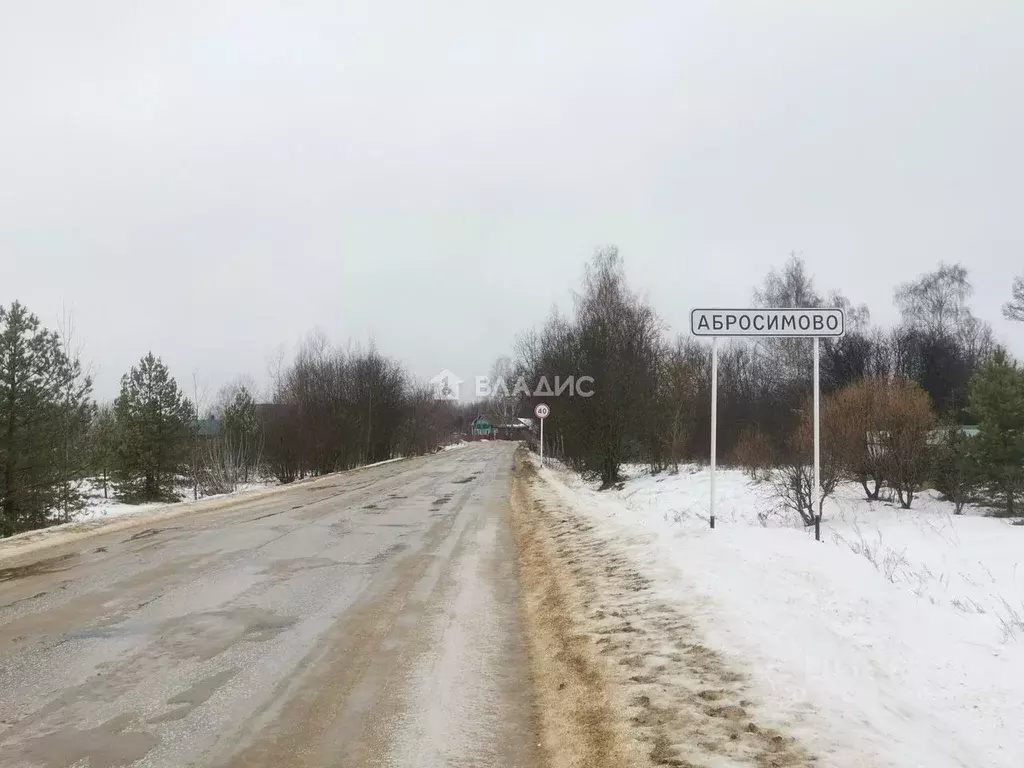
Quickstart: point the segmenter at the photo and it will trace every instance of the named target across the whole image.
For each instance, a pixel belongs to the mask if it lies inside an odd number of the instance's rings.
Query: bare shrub
[[[833,495],[841,477],[841,455],[836,441],[828,441],[825,436],[832,433],[835,416],[835,398],[831,396],[822,399],[821,406],[822,438],[820,456],[820,499],[816,510],[814,503],[813,440],[813,405],[810,397],[805,401],[797,427],[787,442],[785,454],[776,460],[773,467],[767,471],[767,480],[784,507],[797,513],[807,527],[814,524],[816,516],[820,516],[825,499]]]
[[[830,435],[836,441],[845,473],[862,486],[868,500],[879,500],[884,479],[884,457],[881,447],[874,438],[884,427],[883,405],[887,398],[888,381],[882,378],[866,377],[845,387],[834,396],[834,423]]]
[[[732,453],[732,462],[741,467],[746,475],[755,482],[761,482],[768,479],[774,462],[773,450],[769,439],[755,428],[748,427],[742,432]]]
[[[200,482],[204,495],[211,495],[229,493],[235,491],[239,484],[248,480],[249,465],[246,446],[239,441],[235,441],[231,433],[227,433],[207,442],[204,469]]]
[[[847,386],[836,394],[833,413],[834,427],[831,433],[837,444],[844,472],[862,485],[869,501],[882,498],[882,483],[888,483],[902,507],[910,508],[914,495],[924,482],[933,466],[928,444],[929,433],[934,426],[935,419],[927,393],[917,384],[908,380],[868,377]]]
[[[935,418],[928,395],[919,385],[913,382],[898,380],[891,382],[883,408],[886,424],[886,428],[881,437],[886,478],[904,509],[910,509],[916,491],[920,489],[928,475],[931,465],[928,442],[929,434],[934,426]]]

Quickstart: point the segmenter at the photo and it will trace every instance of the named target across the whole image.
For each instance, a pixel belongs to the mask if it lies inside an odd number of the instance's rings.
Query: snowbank
[[[94,479],[81,482],[80,491],[85,495],[85,507],[73,514],[72,522],[80,523],[113,518],[140,513],[168,506],[168,502],[158,502],[137,504],[123,502],[118,499],[112,485],[108,485],[108,497],[104,498],[102,484]],[[269,488],[277,485],[277,481],[263,481],[240,484],[231,493],[206,495],[200,494],[199,501],[229,498],[238,494]],[[181,501],[177,503],[194,501],[192,486],[181,486],[175,489]]]
[[[599,493],[563,469],[543,469],[543,475],[608,537],[617,540],[646,575],[657,581],[665,599],[679,601],[700,624],[709,642],[744,666],[764,699],[763,706],[820,755],[826,766],[1020,767],[1024,760],[1024,622],[1024,545],[1024,528],[977,515],[953,516],[952,506],[927,493],[910,512],[857,497],[858,487],[846,487],[826,505],[821,544],[788,516],[779,513],[764,486],[752,486],[740,471],[719,471],[716,531],[708,530],[708,472],[691,466],[674,475],[646,475],[632,467],[633,478],[620,489]]]

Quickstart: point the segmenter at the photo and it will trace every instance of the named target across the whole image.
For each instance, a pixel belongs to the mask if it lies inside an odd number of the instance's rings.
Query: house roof
[[[220,433],[220,421],[215,418],[211,417],[210,418],[198,420],[197,427],[198,435],[202,437],[217,437]]]

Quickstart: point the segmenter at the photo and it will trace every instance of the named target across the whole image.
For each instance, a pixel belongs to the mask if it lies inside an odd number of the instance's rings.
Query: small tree
[[[904,509],[910,509],[916,491],[922,486],[931,468],[928,440],[935,421],[929,398],[922,388],[914,382],[896,381],[891,382],[881,407],[885,428],[882,432],[881,446],[887,481]]]
[[[970,388],[970,411],[976,419],[980,430],[976,444],[977,467],[980,480],[992,494],[1002,502],[1004,514],[1013,515],[1016,510],[1016,498],[1024,487],[1024,374],[1003,348],[998,348],[993,355],[972,378]]]
[[[751,480],[758,483],[769,478],[775,462],[773,448],[770,441],[763,433],[752,427],[747,427],[740,434],[732,454],[732,461],[741,467]]]
[[[769,471],[768,481],[785,508],[796,511],[806,526],[814,525],[816,516],[821,516],[825,499],[833,495],[841,478],[841,448],[836,441],[826,439],[834,430],[836,411],[835,397],[830,396],[821,399],[821,436],[819,478],[821,491],[817,510],[814,504],[813,437],[813,403],[809,397],[800,411],[798,425],[787,442],[785,455],[780,457],[775,467]]]
[[[118,455],[118,435],[115,408],[110,404],[105,404],[98,407],[89,429],[90,464],[93,472],[100,478],[103,487],[104,499],[108,499],[108,489],[109,479],[115,469]]]
[[[78,504],[77,489],[81,432],[87,425],[91,407],[89,396],[92,382],[82,372],[78,361],[68,358],[58,334],[41,327],[39,320],[17,301],[8,308],[0,307],[0,537],[52,523],[55,510],[67,518]]]
[[[241,481],[248,482],[250,473],[257,469],[263,446],[261,425],[257,413],[256,402],[247,388],[241,387],[236,393],[230,404],[225,407],[222,417],[222,434],[235,448],[235,452],[239,458],[238,462],[242,472]]]
[[[673,347],[669,347],[664,351],[658,380],[657,406],[653,411],[653,428],[659,436],[661,452],[665,463],[675,473],[683,460],[697,420],[697,405],[701,381],[709,359],[706,348],[689,339],[679,338]]]
[[[1018,276],[1013,279],[1012,288],[1012,300],[1003,305],[1002,310],[1004,317],[1010,320],[1019,321],[1024,321],[1024,276]]]
[[[885,468],[880,436],[886,428],[885,404],[888,399],[889,382],[883,378],[866,377],[845,387],[835,394],[833,401],[833,422],[832,439],[836,442],[844,472],[861,485],[868,500],[878,500],[884,479]]]
[[[115,403],[118,436],[117,477],[119,494],[127,498],[146,500],[175,499],[173,488],[176,474],[183,468],[189,455],[190,442],[195,416],[191,403],[187,400],[161,360],[149,353],[121,380],[121,393]]]
[[[976,440],[965,435],[954,422],[944,425],[942,439],[933,449],[934,466],[932,474],[936,488],[946,499],[954,504],[956,515],[962,514],[964,506],[973,496],[976,490],[977,478]]]

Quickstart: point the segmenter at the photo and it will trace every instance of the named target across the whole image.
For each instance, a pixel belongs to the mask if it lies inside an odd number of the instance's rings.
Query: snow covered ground
[[[540,470],[564,500],[597,525],[601,536],[616,542],[646,577],[654,579],[663,599],[676,602],[698,623],[709,644],[726,655],[749,676],[763,700],[759,704],[819,756],[822,766],[1019,768],[1024,762],[1024,527],[974,513],[954,517],[951,505],[926,492],[909,511],[864,499],[858,486],[846,487],[826,503],[821,544],[790,517],[779,512],[766,487],[751,484],[739,470],[718,471],[716,530],[708,530],[708,469],[683,467],[678,475],[649,475],[634,467],[623,488],[599,493],[564,468],[553,467]]]
[[[71,522],[82,522],[113,518],[168,506],[168,502],[138,503],[125,503],[118,498],[113,483],[108,483],[107,495],[105,499],[101,481],[96,479],[82,481],[80,489],[86,498],[85,507],[73,515]],[[276,479],[261,479],[256,481],[240,484],[230,493],[204,495],[200,488],[198,501],[226,498],[238,494],[270,488],[279,484]],[[192,484],[182,482],[175,485],[175,492],[181,503],[195,502]],[[401,456],[361,466],[355,469],[364,469],[400,461],[406,458]],[[460,447],[467,443],[461,443],[449,447]]]
[[[158,502],[138,504],[126,503],[118,499],[113,484],[108,484],[107,498],[104,498],[102,483],[94,480],[85,480],[80,487],[86,498],[85,507],[73,515],[72,522],[81,522],[118,517],[167,506],[167,502]],[[237,494],[271,487],[278,484],[275,480],[257,481],[238,485],[232,493],[209,495],[200,494],[199,500],[223,498]],[[176,488],[176,493],[183,502],[194,501],[192,487],[183,485]]]

